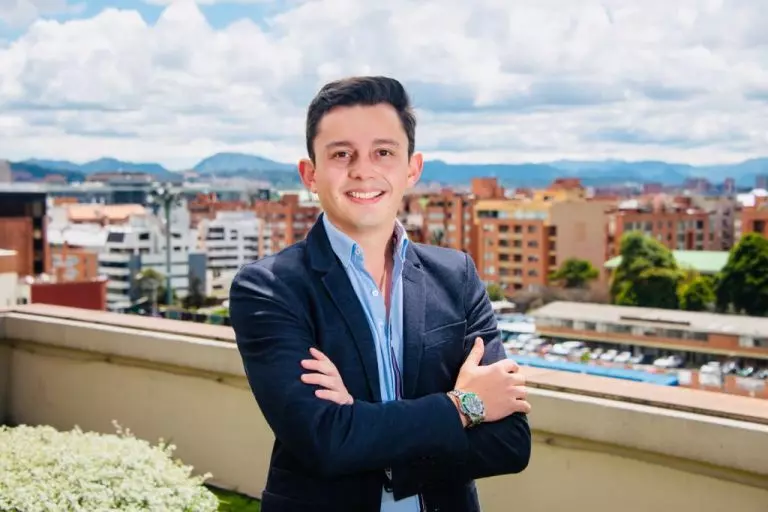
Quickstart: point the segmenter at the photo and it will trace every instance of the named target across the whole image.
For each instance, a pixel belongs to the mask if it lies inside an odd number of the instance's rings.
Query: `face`
[[[395,109],[387,104],[371,106],[336,107],[321,119],[314,142],[315,164],[308,160],[302,160],[298,166],[304,185],[318,196],[325,213],[333,224],[351,236],[372,234],[381,232],[382,236],[390,236],[405,191],[417,182],[422,171],[423,159],[419,153],[408,158],[408,139]]]

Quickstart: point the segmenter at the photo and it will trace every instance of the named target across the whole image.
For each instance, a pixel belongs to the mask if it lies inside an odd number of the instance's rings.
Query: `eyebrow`
[[[354,145],[349,141],[341,140],[339,141],[333,141],[325,145],[325,149],[330,149],[340,147],[349,147]],[[400,144],[396,141],[392,139],[383,139],[374,139],[373,143],[378,145],[385,144],[383,145],[399,146]]]

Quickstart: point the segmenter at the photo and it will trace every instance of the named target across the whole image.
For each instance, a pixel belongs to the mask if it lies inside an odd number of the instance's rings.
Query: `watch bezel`
[[[458,390],[454,390],[450,393],[458,398],[461,411],[468,419],[470,426],[474,426],[483,422],[485,413],[483,400],[475,393]],[[473,412],[474,407],[470,407],[470,402],[475,402],[471,405],[479,406],[480,412]]]

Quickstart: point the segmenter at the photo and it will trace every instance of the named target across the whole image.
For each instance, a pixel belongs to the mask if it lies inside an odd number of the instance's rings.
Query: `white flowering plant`
[[[218,498],[203,484],[211,475],[192,476],[192,468],[171,457],[176,447],[161,440],[156,446],[134,437],[130,431],[116,424],[117,435],[108,435],[83,431],[77,427],[70,432],[62,432],[48,426],[33,427],[24,425],[13,427],[0,426],[0,510],[18,512],[155,511],[204,512],[217,511],[219,504]]]

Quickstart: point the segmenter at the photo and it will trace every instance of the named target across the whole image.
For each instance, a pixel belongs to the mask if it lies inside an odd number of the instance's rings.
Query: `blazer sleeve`
[[[531,434],[526,414],[516,413],[502,420],[483,424],[464,430],[469,449],[458,457],[425,457],[402,468],[393,468],[393,482],[395,498],[399,498],[415,494],[430,486],[465,483],[480,478],[521,472],[528,466],[531,450]],[[466,300],[467,334],[464,340],[465,358],[469,355],[474,339],[479,336],[485,340],[484,355],[481,364],[487,365],[506,358],[496,320],[485,287],[479,277],[474,262],[467,255],[465,280],[467,293]]]
[[[372,403],[356,399],[353,405],[339,405],[314,396],[315,387],[304,383],[299,379],[304,370],[299,362],[310,357],[309,348],[316,345],[307,308],[286,283],[264,266],[253,263],[243,267],[235,277],[230,292],[230,317],[246,376],[259,407],[278,440],[312,471],[322,476],[333,477],[365,471],[372,471],[407,463],[415,458],[439,456],[450,458],[466,453],[468,441],[454,405],[446,395],[438,393],[412,400]]]

